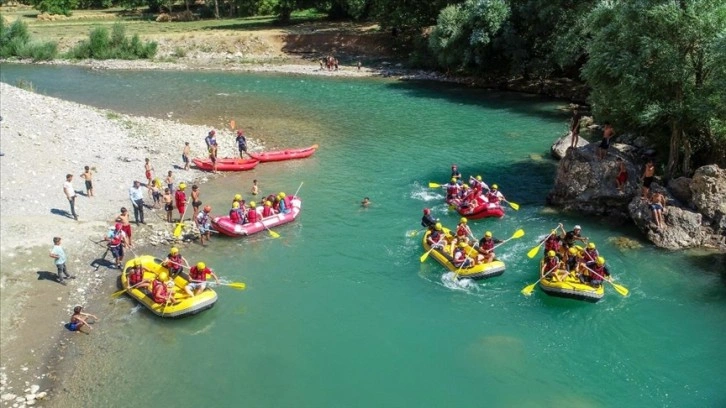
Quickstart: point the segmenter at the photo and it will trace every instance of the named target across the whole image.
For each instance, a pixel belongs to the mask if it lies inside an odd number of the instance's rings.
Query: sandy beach
[[[0,306],[1,328],[0,401],[4,405],[29,402],[49,385],[54,361],[62,359],[63,345],[75,335],[63,327],[75,305],[85,305],[92,311],[94,296],[106,296],[114,286],[116,273],[97,260],[106,248],[100,241],[122,206],[132,209],[127,190],[135,179],[144,182],[144,158],[150,158],[157,177],[163,179],[169,169],[173,171],[176,182],[204,182],[211,174],[193,170],[180,170],[182,149],[185,141],[190,141],[193,157],[203,155],[206,151],[203,139],[211,127],[187,125],[169,120],[127,116],[33,93],[2,83],[0,89],[2,95],[0,133],[0,204],[2,211],[0,226],[0,244],[2,271],[0,278],[1,302]],[[163,243],[173,227],[163,221],[161,210],[154,212],[146,209],[146,225],[132,226],[134,247],[139,251],[145,246]],[[69,272],[77,277],[64,287],[55,281],[56,270],[49,254],[54,236],[62,236]],[[66,174],[73,174],[78,221],[74,220],[62,188]],[[85,166],[93,168],[94,197],[85,196],[84,180],[79,177]],[[235,156],[234,143],[220,143],[220,157]],[[234,136],[230,129],[216,129],[219,139],[233,140]],[[249,140],[250,150],[262,148],[259,142]]]

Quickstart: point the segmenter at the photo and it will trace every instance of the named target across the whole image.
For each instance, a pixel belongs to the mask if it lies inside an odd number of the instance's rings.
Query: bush
[[[57,44],[53,42],[42,43],[34,42],[30,42],[30,37],[27,25],[21,21],[17,20],[7,28],[1,16],[0,17],[0,58],[8,58],[12,57],[25,58],[31,58],[36,61],[43,60],[51,60],[55,58],[57,54]]]
[[[77,8],[78,4],[78,0],[31,0],[31,4],[38,10],[43,13],[55,14],[59,14],[67,16],[71,15],[73,9]]]
[[[138,34],[134,34],[130,40],[126,37],[126,28],[120,23],[115,23],[110,33],[105,27],[98,27],[92,30],[88,40],[82,41],[69,51],[68,57],[76,59],[149,59],[155,57],[157,50],[157,42],[142,42]]]

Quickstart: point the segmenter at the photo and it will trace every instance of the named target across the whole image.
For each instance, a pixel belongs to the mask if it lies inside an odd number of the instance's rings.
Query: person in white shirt
[[[143,196],[143,192],[139,181],[134,181],[133,186],[129,190],[129,197],[133,205],[135,221],[138,226],[139,223],[144,224],[144,215],[143,211],[144,207]]]
[[[74,188],[72,184],[73,174],[66,174],[66,180],[63,185],[63,190],[69,202],[72,216],[76,220],[78,220],[78,216],[75,211],[75,202],[76,194]]]

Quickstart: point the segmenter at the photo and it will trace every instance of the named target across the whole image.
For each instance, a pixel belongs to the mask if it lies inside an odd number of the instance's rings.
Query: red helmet
[[[211,212],[211,208],[212,210],[211,206],[208,205],[203,208],[204,212]]]
[[[209,135],[214,135],[216,134],[215,130],[210,130]]]
[[[237,129],[237,135],[243,135],[244,131],[243,133],[243,130],[239,129],[238,131]]]
[[[121,230],[122,228],[122,224],[120,223],[116,223],[115,226],[115,230]]]
[[[429,208],[425,208],[423,211],[423,213],[427,215],[431,213],[429,212],[431,212]]]

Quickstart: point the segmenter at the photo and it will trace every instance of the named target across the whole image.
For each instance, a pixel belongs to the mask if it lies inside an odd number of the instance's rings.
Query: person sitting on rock
[[[665,196],[660,193],[656,192],[649,195],[649,207],[651,211],[654,220],[656,224],[658,229],[665,229],[665,224],[663,220],[663,211],[665,210],[666,202]]]

